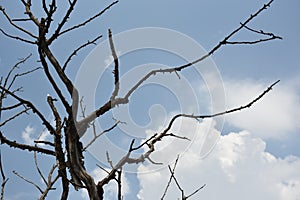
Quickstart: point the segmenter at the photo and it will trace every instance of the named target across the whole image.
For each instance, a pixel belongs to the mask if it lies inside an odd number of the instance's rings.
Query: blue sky
[[[178,176],[188,193],[206,182],[207,186],[193,199],[240,199],[240,190],[250,199],[283,199],[296,200],[300,195],[300,175],[299,170],[300,162],[299,145],[300,89],[299,35],[300,29],[298,25],[300,2],[296,0],[275,0],[271,7],[249,24],[250,27],[283,36],[283,40],[277,40],[250,46],[224,46],[211,57],[222,79],[226,97],[226,107],[231,108],[246,103],[255,97],[274,81],[282,80],[272,91],[252,108],[245,111],[226,116],[223,129],[214,128],[214,121],[208,120],[195,124],[189,120],[181,120],[181,127],[174,127],[174,131],[188,134],[197,130],[204,131],[208,126],[214,134],[221,134],[216,146],[205,159],[199,159],[199,146],[204,136],[195,137],[193,144],[186,151],[186,144],[170,140],[160,143],[160,150],[154,157],[158,160],[167,160],[169,153],[184,152],[178,166]],[[191,38],[208,51],[212,48],[251,14],[261,7],[265,1],[214,0],[205,2],[193,0],[187,2],[178,0],[127,1],[122,0],[98,20],[68,36],[63,36],[52,48],[60,61],[64,62],[73,49],[100,34],[104,36],[98,43],[105,42],[107,38],[107,29],[111,28],[114,34],[138,28],[149,27],[159,27],[174,30]],[[139,131],[144,131],[139,135],[123,133],[129,128],[123,125],[105,138],[123,152],[133,136],[143,138],[160,129],[173,114],[181,110],[177,97],[159,87],[151,86],[140,89],[132,96],[133,100],[128,108]],[[31,170],[33,158],[31,154],[17,150],[11,150],[2,144],[1,151],[6,174],[10,179],[7,185],[7,199],[24,199],[25,194],[31,199],[35,199],[38,194],[37,190],[10,172],[16,170],[23,175],[42,184],[36,171]],[[130,172],[126,177],[128,187],[125,191],[129,199],[155,199],[160,197],[168,177],[166,168],[158,170],[155,166],[146,164],[127,169],[138,171],[138,175]],[[140,66],[152,66],[157,67],[182,64],[186,61],[179,56],[166,52],[149,50],[131,52],[121,57],[121,74],[125,77]],[[35,47],[10,40],[0,35],[0,74],[5,75],[18,58],[26,57],[30,53],[34,54],[25,65],[23,69],[38,67]],[[51,114],[46,102],[46,94],[55,94],[46,82],[42,70],[30,75],[29,79],[22,78],[15,84],[24,86],[23,98],[30,98],[51,120]],[[37,137],[43,130],[39,121],[33,117],[21,116],[17,122],[9,124],[1,130],[9,137],[20,141],[31,142],[24,136]],[[201,100],[199,104],[200,110],[206,112],[211,105],[210,94],[203,79],[193,76],[193,69],[181,74],[194,89],[196,98]],[[68,24],[69,27],[81,21],[112,2],[80,1]],[[76,79],[85,62],[106,62],[96,58],[89,60],[95,52],[102,51],[95,46],[83,50],[72,61],[67,71],[72,80]],[[92,92],[99,96],[91,106],[100,105],[110,95],[112,79],[111,67],[108,67]],[[100,178],[103,172],[96,170],[95,164],[101,155],[94,154],[98,150],[96,144],[86,156],[89,171]],[[0,3],[11,16],[21,17],[24,10],[21,3],[1,0]],[[116,113],[109,113],[99,121],[99,131],[110,126]],[[232,39],[237,40],[257,39],[257,36],[243,30]],[[9,27],[2,15],[0,18],[1,28],[14,35],[19,33]],[[45,173],[49,170],[49,158],[38,157]],[[173,184],[168,199],[175,199],[178,192]],[[81,199],[83,194],[71,193],[72,199]],[[116,43],[117,52],[122,55],[121,43]],[[149,100],[154,90],[159,98]],[[49,199],[55,199],[58,194],[52,192]],[[31,30],[36,31],[31,25],[24,25]],[[175,149],[167,149],[174,142]],[[112,156],[116,155],[116,160],[119,154],[112,152]],[[39,7],[32,7],[38,13]],[[114,186],[110,185],[111,191],[114,192]],[[253,191],[243,191],[252,187]],[[63,14],[59,13],[57,19]],[[117,140],[121,136],[123,140]]]

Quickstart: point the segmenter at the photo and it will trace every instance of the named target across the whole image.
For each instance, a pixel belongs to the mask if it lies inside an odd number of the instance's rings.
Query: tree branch
[[[79,24],[65,30],[57,34],[56,38],[61,35],[71,31],[78,28],[82,27],[89,23],[100,16],[108,10],[115,4],[119,2],[118,1],[114,1],[116,2],[113,2],[101,11],[92,17],[85,21]],[[50,40],[49,43],[51,40],[50,38]]]
[[[41,147],[32,146],[24,144],[17,143],[16,141],[11,141],[9,140],[5,137],[4,136],[0,130],[0,138],[1,144],[5,143],[6,144],[10,146],[10,147],[17,148],[22,150],[35,151],[41,153],[42,153],[49,155],[53,155],[54,157],[55,153],[55,152],[51,150],[40,148]]]
[[[5,9],[1,6],[0,5],[0,10],[12,26],[14,27],[20,31],[32,37],[33,38],[38,39],[38,37],[34,35],[30,32],[19,26],[14,23],[10,17],[6,12]]]
[[[84,44],[79,47],[72,52],[72,53],[67,59],[62,68],[62,69],[64,72],[68,64],[71,60],[73,56],[77,55],[78,51],[91,44],[96,44],[95,42],[103,36],[101,35],[98,36],[94,39],[92,41],[88,41]]]
[[[114,72],[113,70],[114,78],[114,85],[115,87],[111,97],[112,100],[114,100],[118,94],[120,85],[119,80],[119,62],[117,54],[114,46],[112,34],[111,29],[108,30],[109,38],[109,42],[113,58],[114,62]]]
[[[34,182],[27,179],[23,176],[18,173],[16,172],[18,171],[13,170],[13,173],[17,176],[25,181],[30,184],[37,188],[40,192],[42,195],[43,191],[43,190],[35,183]]]
[[[13,39],[21,41],[27,43],[32,44],[36,44],[36,42],[25,39],[18,36],[14,36],[5,32],[4,30],[0,28],[0,31],[6,36]]]
[[[2,178],[1,191],[1,200],[5,200],[4,199],[5,186],[7,182],[7,181],[10,179],[6,178],[3,168],[2,161],[1,150],[0,153],[0,169]]]

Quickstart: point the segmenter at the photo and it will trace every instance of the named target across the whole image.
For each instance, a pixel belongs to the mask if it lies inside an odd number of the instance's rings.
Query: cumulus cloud
[[[22,133],[22,137],[25,143],[25,144],[29,144],[30,145],[34,144],[34,139],[32,137],[34,134],[35,130],[36,129],[29,125],[27,126],[26,126],[24,131]]]
[[[22,137],[24,141],[24,143],[29,145],[33,145],[35,144],[34,141],[37,140],[43,141],[47,140],[47,139],[50,135],[49,131],[46,130],[42,131],[42,133],[38,136],[35,135],[36,130],[33,126],[29,125],[27,126],[26,126],[24,131],[22,133]],[[45,144],[38,144],[42,146]]]
[[[267,139],[280,139],[287,136],[300,128],[298,121],[300,117],[300,103],[299,90],[300,86],[299,82],[292,81],[294,82],[281,82],[271,91],[249,109],[226,116],[226,120],[231,124],[243,130],[248,130],[257,136]],[[246,104],[252,100],[265,90],[268,84],[251,80],[225,81],[226,95],[228,108],[232,108],[237,106]]]
[[[273,155],[265,151],[266,143],[261,139],[246,131],[242,131],[238,133],[231,133],[220,138],[214,149],[205,158],[201,159],[199,155],[199,146],[203,146],[203,137],[195,138],[192,143],[180,157],[175,174],[187,196],[206,183],[207,186],[190,199],[209,199],[213,200],[224,199],[238,200],[242,199],[247,200],[257,199],[274,200],[299,200],[300,192],[300,158],[290,156],[283,159],[277,158]],[[140,181],[141,188],[138,194],[138,199],[160,199],[163,193],[169,178],[170,174],[167,167],[159,169],[150,164],[145,164],[138,167],[138,177]],[[180,196],[180,192],[173,181],[167,194],[166,199],[176,199]],[[199,124],[199,131],[204,130],[211,126],[211,120],[205,120]],[[161,146],[169,144],[162,141]],[[159,161],[159,155],[156,155],[156,161]],[[178,146],[173,146],[174,153]]]

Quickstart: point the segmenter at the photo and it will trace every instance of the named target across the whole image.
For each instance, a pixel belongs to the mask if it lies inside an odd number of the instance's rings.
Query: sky
[[[169,121],[175,114],[184,112],[188,114],[205,114],[245,105],[256,97],[275,81],[281,80],[271,91],[252,107],[220,118],[197,121],[185,118],[177,120],[171,131],[175,134],[190,138],[190,141],[176,138],[167,138],[159,143],[156,151],[151,158],[164,165],[153,165],[149,162],[124,168],[123,193],[126,199],[160,199],[163,194],[170,176],[167,165],[174,166],[175,159],[180,155],[175,171],[175,175],[186,194],[190,194],[205,184],[205,187],[189,199],[233,199],[300,200],[300,151],[299,147],[300,87],[299,37],[300,29],[298,25],[300,2],[296,0],[275,0],[270,7],[250,23],[249,27],[280,35],[283,39],[252,45],[227,45],[222,47],[207,60],[179,73],[158,75],[150,79],[132,95],[129,105],[119,107],[96,121],[98,133],[114,124],[113,118],[126,122],[94,144],[85,155],[88,171],[99,181],[106,173],[96,167],[96,163],[108,167],[105,155],[108,150],[113,161],[117,161],[127,150],[132,139],[141,142],[165,128]],[[94,38],[99,34],[104,35],[95,46],[91,46],[78,53],[67,69],[67,73],[76,84],[84,98],[88,112],[103,104],[112,92],[112,62],[107,39],[107,29],[112,28],[117,53],[120,59],[121,85],[120,94],[125,94],[138,78],[151,69],[179,66],[204,54],[212,48],[267,1],[240,1],[236,0],[190,1],[171,0],[159,1],[121,0],[118,4],[84,29],[77,30],[54,43],[52,48],[60,62],[64,62],[72,51],[83,43]],[[11,200],[24,199],[36,199],[39,194],[38,190],[15,175],[13,170],[44,187],[40,177],[34,167],[32,154],[0,145],[4,169],[9,180],[7,184],[6,197]],[[0,75],[5,75],[13,64],[32,53],[32,57],[22,67],[19,72],[38,67],[36,47],[11,40],[0,35]],[[55,94],[45,79],[42,71],[38,71],[27,78],[23,77],[16,82],[16,87],[22,85],[24,90],[20,95],[26,99],[30,98],[53,123],[53,118],[46,102],[46,94]],[[11,123],[1,129],[9,138],[31,144],[38,135],[46,139],[50,139],[49,135],[43,128],[39,120],[31,116],[22,115],[15,123]],[[67,26],[68,27],[82,21],[112,2],[92,1],[80,1]],[[20,2],[0,0],[0,3],[12,17],[20,18],[24,10]],[[243,30],[232,39],[233,41],[256,40],[261,36]],[[38,155],[39,164],[45,174],[49,171],[54,159]],[[164,199],[177,199],[181,194],[173,180]],[[14,35],[19,33],[10,27],[2,14],[0,18],[1,28]],[[77,192],[71,189],[70,199],[88,199],[85,191]],[[107,186],[107,199],[115,199],[116,183]],[[56,184],[58,192],[49,192],[49,199],[58,199],[60,185]],[[90,130],[81,140],[86,145],[91,136]],[[53,23],[58,23],[63,13],[61,9]],[[24,23],[25,27],[35,32],[34,26]],[[40,6],[35,6],[33,10],[39,14]],[[11,113],[2,115],[2,120],[8,117]],[[146,147],[135,155],[147,150]],[[62,3],[61,8],[66,6]]]

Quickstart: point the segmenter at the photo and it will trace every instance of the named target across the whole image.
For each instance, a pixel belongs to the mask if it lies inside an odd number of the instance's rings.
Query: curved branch
[[[127,93],[124,98],[128,99],[135,90],[144,82],[152,76],[158,73],[175,73],[180,71],[191,66],[204,60],[210,56],[214,53],[224,45],[229,44],[228,40],[243,28],[251,21],[260,14],[263,10],[267,9],[274,0],[271,0],[255,13],[250,15],[250,17],[240,24],[241,25],[230,33],[221,41],[206,54],[203,56],[189,63],[176,67],[169,68],[165,69],[159,69],[151,71],[138,81]],[[276,39],[280,39],[282,37],[276,36],[275,40]],[[242,43],[246,45],[246,42]],[[251,42],[247,43],[251,45]]]
[[[3,30],[0,28],[0,31],[6,36],[13,39],[22,41],[23,42],[31,44],[36,44],[36,42],[35,42],[21,38],[21,37],[11,35],[7,33]]]
[[[113,2],[101,11],[92,17],[85,21],[79,24],[65,30],[59,33],[59,32],[57,33],[56,38],[61,35],[73,30],[84,26],[89,23],[95,19],[100,16],[108,10],[115,4],[119,2],[120,1],[116,1],[114,2]],[[50,38],[50,40],[49,43],[51,40]]]
[[[73,56],[77,55],[77,52],[87,46],[91,44],[96,44],[95,42],[103,36],[101,35],[100,35],[91,41],[89,41],[79,47],[72,52],[72,53],[67,59],[62,68],[62,69],[64,72],[68,64],[71,60]]]

